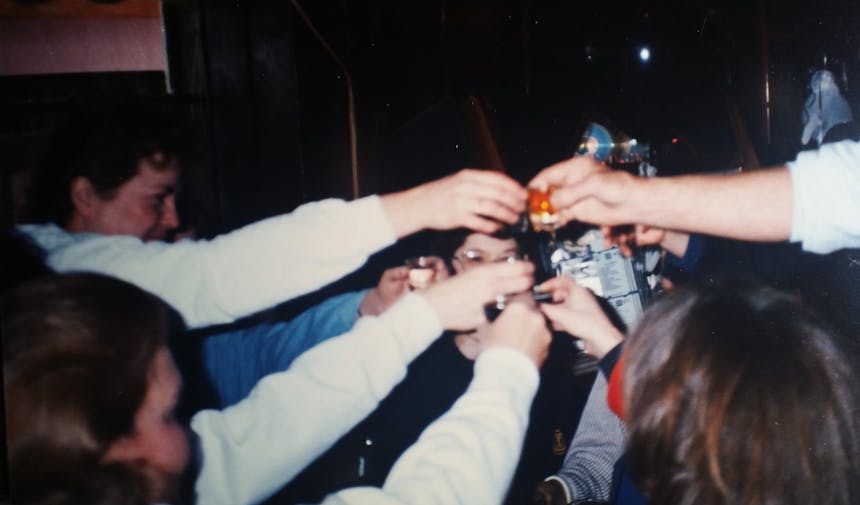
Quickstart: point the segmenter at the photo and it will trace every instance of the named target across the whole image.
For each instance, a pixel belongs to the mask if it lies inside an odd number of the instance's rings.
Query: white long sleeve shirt
[[[371,254],[391,244],[396,240],[378,196],[372,196],[349,202],[331,199],[307,204],[290,213],[257,222],[209,241],[147,242],[129,236],[70,233],[55,225],[21,225],[17,228],[36,242],[45,252],[47,266],[58,272],[86,271],[104,274],[127,281],[159,296],[175,308],[192,328],[230,322],[292,298],[315,290],[360,267]]]
[[[192,419],[192,429],[200,436],[203,460],[196,487],[198,503],[239,505],[264,500],[335,442],[337,438],[369,413],[405,375],[408,363],[442,333],[438,317],[422,296],[410,293],[380,316],[361,318],[351,332],[320,344],[298,358],[289,370],[263,379],[247,399],[223,411],[202,411]],[[360,488],[342,491],[328,498],[326,504],[401,503],[500,504],[518,458],[538,377],[536,366],[521,353],[508,349],[490,349],[476,361],[476,376],[469,390],[449,412],[428,428],[419,441],[395,465],[383,489]]]
[[[860,143],[852,140],[822,145],[819,150],[801,152],[795,161],[787,164],[791,175],[793,191],[792,242],[802,242],[803,249],[817,253],[826,253],[843,248],[860,247]]]

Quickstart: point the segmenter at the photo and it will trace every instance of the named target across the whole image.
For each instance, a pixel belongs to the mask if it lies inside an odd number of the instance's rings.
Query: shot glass
[[[555,188],[554,186],[546,186],[544,187],[533,187],[529,188],[528,202],[529,212],[529,217],[533,230],[538,232],[543,231],[553,232],[559,228],[560,224],[560,217],[557,210],[553,205],[550,200],[552,193]]]
[[[408,279],[408,285],[411,290],[419,290],[424,289],[434,282],[436,278],[436,274],[440,265],[441,259],[437,257],[425,256],[418,256],[406,260],[405,263],[409,268]]]

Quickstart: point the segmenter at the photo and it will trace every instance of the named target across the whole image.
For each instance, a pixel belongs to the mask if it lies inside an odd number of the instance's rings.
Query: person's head
[[[457,230],[446,234],[445,238],[439,242],[438,248],[440,253],[448,260],[455,275],[459,274],[481,265],[496,262],[515,260],[520,257],[518,243],[510,234],[500,233],[492,235],[475,232],[468,230]],[[455,345],[464,356],[470,359],[475,359],[482,349],[490,326],[489,321],[472,331],[458,333],[454,338]],[[534,302],[529,295],[528,302]]]
[[[30,188],[24,219],[33,222],[52,222],[71,231],[131,235],[146,240],[162,240],[179,225],[175,204],[179,173],[179,155],[181,144],[177,126],[177,115],[167,105],[139,99],[130,99],[93,105],[78,113],[56,133],[51,146]]]
[[[651,505],[680,504],[714,505],[793,504],[823,503],[848,505],[860,501],[860,431],[857,386],[852,359],[843,351],[836,337],[821,327],[794,298],[770,289],[733,281],[696,289],[677,290],[650,308],[628,338],[625,349],[624,395],[626,420],[629,432],[629,460],[632,477]]]
[[[183,328],[178,315],[159,299],[122,281],[93,274],[67,274],[41,278],[8,293],[2,305],[3,373],[6,407],[8,462],[11,498],[16,503],[150,503],[174,496],[180,475],[188,461],[188,447],[184,429],[171,417],[181,383],[166,346],[166,339]]]
[[[491,235],[474,232],[464,232],[456,235],[456,244],[449,257],[454,273],[460,273],[473,267],[483,264],[502,261],[508,261],[519,257],[519,249],[516,240],[509,235],[501,234]]]

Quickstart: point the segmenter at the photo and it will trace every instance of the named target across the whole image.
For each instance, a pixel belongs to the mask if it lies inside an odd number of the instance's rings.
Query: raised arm
[[[552,200],[560,209],[564,221],[578,220],[602,225],[639,224],[686,232],[696,232],[744,240],[767,241],[791,240],[802,243],[807,251],[826,253],[840,248],[860,246],[860,165],[860,143],[852,140],[823,145],[819,150],[802,152],[795,161],[776,167],[737,174],[719,175],[696,175],[659,178],[638,178],[621,171],[613,171],[587,157],[576,157],[546,168],[530,184],[559,186]]]
[[[622,171],[613,171],[587,157],[576,157],[547,168],[535,178],[536,183],[546,183],[561,186],[553,193],[553,203],[561,209],[562,218],[566,222],[575,220],[603,225],[641,224],[668,229],[714,234],[741,239],[769,241],[789,239],[791,230],[792,202],[791,178],[787,169],[783,167],[729,175],[697,175],[670,177],[640,178]]]
[[[300,356],[287,371],[265,377],[244,401],[221,412],[205,410],[194,417],[191,428],[200,436],[204,462],[197,483],[198,502],[240,504],[256,502],[265,498],[293,477],[373,409],[405,375],[407,365],[439,335],[442,329],[461,329],[473,327],[485,320],[483,306],[499,293],[523,291],[532,284],[533,265],[524,262],[483,266],[435,284],[420,294],[410,292],[379,317],[362,317],[350,332],[322,343]]]
[[[517,182],[498,172],[465,170],[402,192],[380,197],[373,196],[350,202],[327,200],[303,205],[291,213],[264,220],[209,241],[183,241],[173,244],[145,242],[133,237],[84,234],[71,235],[57,228],[46,233],[42,226],[22,226],[21,230],[33,236],[46,251],[48,266],[57,271],[94,271],[123,279],[160,296],[180,312],[191,328],[229,322],[322,287],[361,266],[371,254],[420,229],[448,229],[463,226],[485,231],[499,227],[504,222],[513,223],[525,204],[526,192]]]
[[[390,472],[382,489],[364,487],[344,490],[327,498],[323,505],[336,505],[374,503],[395,505],[444,504],[461,505],[501,503],[514,472],[528,421],[529,409],[538,385],[537,365],[545,358],[550,338],[543,319],[534,309],[515,301],[494,321],[487,339],[487,348],[476,360],[474,378],[468,389],[450,410],[427,428],[415,444],[402,455]]]

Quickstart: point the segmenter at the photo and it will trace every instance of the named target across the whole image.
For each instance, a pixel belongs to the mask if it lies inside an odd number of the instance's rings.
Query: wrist
[[[386,308],[383,303],[377,288],[375,288],[368,291],[363,298],[358,308],[358,313],[359,317],[370,315],[378,315],[383,312]]]
[[[613,327],[612,329],[607,331],[602,338],[595,341],[594,351],[592,354],[596,359],[601,359],[620,344],[624,341],[624,336]]]
[[[423,229],[422,216],[415,212],[414,203],[418,197],[414,193],[420,190],[420,187],[383,195],[380,197],[386,218],[387,218],[392,230],[397,238],[401,238]]]

